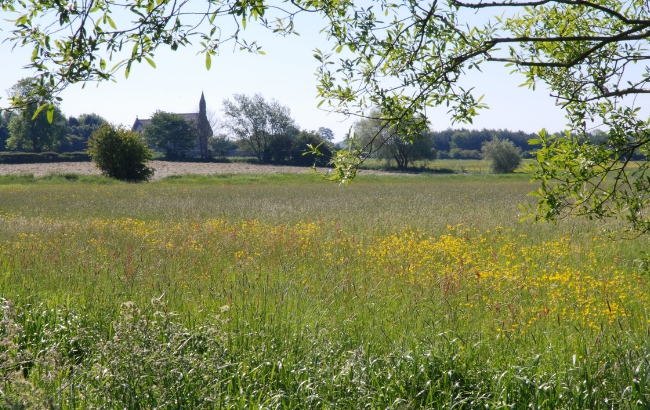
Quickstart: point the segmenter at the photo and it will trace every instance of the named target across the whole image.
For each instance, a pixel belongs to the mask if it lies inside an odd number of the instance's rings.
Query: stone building
[[[199,113],[173,113],[179,115],[185,119],[185,121],[192,123],[197,129],[197,142],[195,148],[191,151],[198,154],[202,157],[208,157],[208,140],[213,134],[209,121],[207,118],[206,104],[203,92],[202,92],[199,104]],[[146,127],[151,124],[151,119],[139,119],[137,116],[131,130],[142,133]]]

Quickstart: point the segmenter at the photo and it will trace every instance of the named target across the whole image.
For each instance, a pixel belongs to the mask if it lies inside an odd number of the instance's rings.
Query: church
[[[206,103],[203,92],[202,91],[199,106],[199,113],[172,113],[182,117],[186,121],[191,123],[196,127],[198,132],[197,139],[197,143],[195,147],[191,152],[197,153],[202,157],[206,157],[208,153],[208,139],[214,134],[207,118]],[[136,115],[136,119],[132,127],[132,130],[140,133],[144,132],[145,127],[151,124],[151,119],[139,119]]]

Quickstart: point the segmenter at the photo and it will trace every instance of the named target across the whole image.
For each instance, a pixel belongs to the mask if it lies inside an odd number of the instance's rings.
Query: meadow
[[[478,159],[438,159],[434,161],[417,161],[409,166],[409,170],[420,172],[443,173],[489,173],[489,161]],[[378,170],[389,169],[393,171],[399,171],[394,162],[388,163],[384,160],[380,160],[375,158],[370,158],[365,160],[361,167],[363,169]],[[530,160],[524,160],[519,168],[522,172],[526,168],[525,164],[533,162]]]
[[[525,175],[471,175],[365,176],[348,186],[338,186],[307,175],[172,176],[150,184],[124,184],[93,176],[0,177],[0,377],[0,408],[110,409],[287,408],[318,409],[650,409],[650,307],[648,237],[611,241],[603,230],[620,228],[615,223],[570,219],[540,226],[521,221],[519,205],[534,188]]]

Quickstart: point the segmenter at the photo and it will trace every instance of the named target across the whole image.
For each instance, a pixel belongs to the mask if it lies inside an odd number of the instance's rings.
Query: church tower
[[[208,149],[208,140],[212,135],[212,130],[209,122],[207,118],[207,114],[206,103],[203,92],[202,92],[199,105],[198,122],[198,143],[200,154],[202,158],[207,158],[209,154]]]

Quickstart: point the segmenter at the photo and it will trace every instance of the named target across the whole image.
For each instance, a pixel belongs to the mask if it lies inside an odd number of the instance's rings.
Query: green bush
[[[482,150],[484,158],[491,162],[490,165],[490,171],[495,174],[512,173],[518,168],[522,161],[522,156],[521,149],[515,146],[514,143],[508,140],[501,140],[494,136],[491,141],[483,143]]]
[[[105,125],[90,136],[88,153],[105,176],[126,181],[145,181],[154,175],[154,170],[146,166],[147,162],[152,159],[152,150],[149,150],[138,134],[121,126]]]

